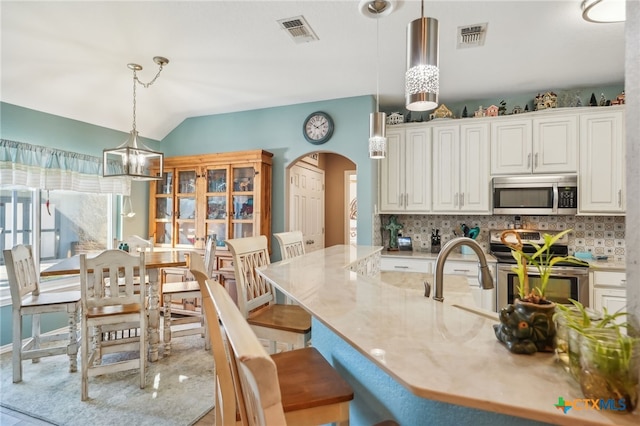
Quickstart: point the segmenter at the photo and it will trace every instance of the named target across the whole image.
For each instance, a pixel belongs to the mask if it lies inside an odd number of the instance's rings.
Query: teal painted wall
[[[300,157],[310,152],[320,151],[336,153],[348,158],[356,164],[358,183],[358,243],[367,245],[372,243],[372,220],[377,197],[377,163],[368,157],[369,115],[374,109],[374,99],[370,95],[326,101],[233,113],[199,117],[187,119],[162,140],[162,148],[166,156],[187,155],[236,151],[259,148],[274,153],[273,168],[272,233],[285,231],[285,185],[286,167]],[[320,110],[328,113],[334,120],[335,128],[332,138],[324,145],[314,145],[307,142],[302,135],[302,125],[308,114]]]

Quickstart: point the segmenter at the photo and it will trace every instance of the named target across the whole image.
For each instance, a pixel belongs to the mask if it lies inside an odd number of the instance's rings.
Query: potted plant
[[[616,413],[631,413],[637,408],[640,365],[640,339],[627,335],[625,326],[617,326],[609,328],[591,328],[582,330],[580,341],[580,385],[584,396],[588,399],[605,401]]]
[[[551,248],[558,240],[572,230],[568,229],[553,236],[548,234],[543,235],[544,244],[531,243],[536,252],[527,253],[518,233],[514,230],[504,231],[501,235],[501,242],[509,247],[516,263],[512,268],[519,278],[518,297],[513,304],[509,304],[500,311],[500,323],[493,326],[497,338],[513,353],[520,353],[531,354],[539,351],[550,352],[554,350],[555,325],[553,320],[556,304],[546,299],[546,290],[551,273],[551,268],[560,261],[567,261],[582,264],[583,262],[573,256],[551,256]],[[536,268],[539,275],[539,285],[532,288],[529,283],[529,271],[531,267]],[[506,240],[509,235],[513,235],[517,239],[515,243]]]
[[[627,316],[627,312],[618,312],[611,314],[605,309],[601,317],[589,310],[577,301],[571,300],[573,306],[558,305],[555,316],[557,324],[563,324],[563,328],[567,331],[568,338],[566,342],[571,375],[580,383],[585,398],[605,400],[616,412],[631,412],[638,406],[638,378],[640,367],[640,339],[629,335],[637,335],[629,332],[630,326],[627,322],[620,322],[620,318]]]

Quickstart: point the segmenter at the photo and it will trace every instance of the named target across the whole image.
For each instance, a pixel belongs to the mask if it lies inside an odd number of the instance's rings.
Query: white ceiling
[[[166,56],[170,61],[155,84],[147,89],[137,86],[137,127],[143,137],[160,140],[187,118],[376,93],[376,21],[359,14],[358,1],[108,1],[1,1],[1,75],[0,100],[8,103],[126,132],[132,128],[132,72],[126,67],[130,61],[144,66],[137,76],[147,83],[157,71],[153,56]],[[624,80],[624,24],[593,24],[581,19],[580,0],[425,1],[425,15],[439,19],[440,30],[441,103],[496,97],[496,101],[513,94],[588,87],[621,84]],[[403,105],[404,75],[406,64],[406,25],[420,16],[420,1],[398,1],[393,13],[379,21],[380,102],[382,110]],[[303,15],[318,36],[320,41],[296,45],[276,20]],[[484,47],[456,49],[457,27],[485,22],[489,24]]]

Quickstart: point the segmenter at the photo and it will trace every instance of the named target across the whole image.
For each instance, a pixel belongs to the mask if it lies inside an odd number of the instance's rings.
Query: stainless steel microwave
[[[493,177],[493,214],[540,215],[572,215],[577,213],[578,200],[577,181],[577,175],[529,175],[525,176]]]

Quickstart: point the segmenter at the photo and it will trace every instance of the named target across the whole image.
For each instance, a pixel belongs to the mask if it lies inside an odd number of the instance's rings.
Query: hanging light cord
[[[380,64],[379,57],[379,22],[380,18],[378,15],[376,18],[376,112],[379,112],[379,62]],[[375,12],[378,13],[380,12]]]

